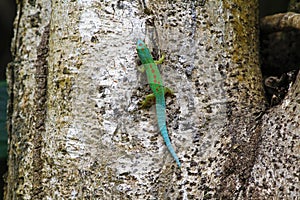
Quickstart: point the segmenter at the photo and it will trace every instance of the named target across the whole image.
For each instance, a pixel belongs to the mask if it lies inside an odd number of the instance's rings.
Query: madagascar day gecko
[[[165,96],[165,92],[170,92],[170,89],[164,87],[160,72],[159,71],[157,65],[162,63],[164,59],[164,56],[158,61],[154,61],[152,56],[149,50],[144,42],[138,39],[136,49],[143,66],[143,71],[146,70],[147,79],[153,94],[147,95],[145,101],[142,102],[142,105],[147,104],[147,101],[153,97],[154,94],[156,101],[156,110],[158,125],[163,138],[169,151],[175,160],[179,168],[182,166],[171,144],[166,126],[166,111]]]

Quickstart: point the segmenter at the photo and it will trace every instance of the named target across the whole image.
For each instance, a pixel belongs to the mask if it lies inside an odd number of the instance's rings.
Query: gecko
[[[144,42],[138,39],[136,48],[138,56],[141,61],[143,66],[142,71],[146,71],[147,80],[150,87],[153,92],[153,94],[147,95],[145,101],[142,102],[142,105],[145,105],[149,99],[153,98],[154,95],[156,102],[156,111],[158,126],[165,143],[169,151],[175,160],[179,168],[182,167],[178,157],[175,152],[170,140],[167,129],[166,122],[166,110],[165,97],[165,93],[168,92],[172,93],[170,89],[164,87],[161,75],[158,68],[157,64],[161,64],[164,60],[164,56],[160,59],[155,62],[148,48]]]

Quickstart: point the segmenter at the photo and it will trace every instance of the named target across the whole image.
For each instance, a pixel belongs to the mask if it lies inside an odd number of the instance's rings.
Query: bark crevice
[[[33,171],[34,175],[33,186],[33,197],[42,197],[41,193],[43,192],[42,183],[42,173],[41,173],[43,166],[43,160],[41,157],[41,153],[43,142],[42,138],[42,134],[46,132],[45,122],[47,114],[47,87],[48,65],[48,59],[47,61],[49,50],[49,36],[50,22],[45,28],[42,36],[41,41],[37,49],[37,58],[35,66],[36,67],[35,78],[36,82],[35,101],[34,99],[35,105],[35,118],[34,116],[35,133],[33,141],[34,148],[33,149],[34,153],[33,154]]]

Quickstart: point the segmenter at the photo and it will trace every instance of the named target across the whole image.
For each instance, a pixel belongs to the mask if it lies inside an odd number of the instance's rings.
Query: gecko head
[[[137,43],[136,49],[139,57],[142,63],[142,64],[153,63],[154,63],[153,59],[149,50],[145,43],[141,40],[138,40]]]
[[[146,45],[145,44],[142,40],[138,39],[136,48],[138,49],[136,50],[141,50],[145,49]]]

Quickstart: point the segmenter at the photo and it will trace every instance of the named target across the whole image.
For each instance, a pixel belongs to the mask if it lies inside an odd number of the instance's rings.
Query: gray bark
[[[19,2],[18,16],[15,21],[15,35],[13,42],[14,61],[10,65],[7,72],[10,88],[9,117],[9,154],[6,192],[5,199],[190,199],[228,198],[249,199],[268,199],[272,197],[291,199],[299,196],[299,104],[300,76],[282,104],[267,111],[259,65],[257,1],[207,1],[205,5],[192,1],[137,2],[127,1],[38,1]],[[154,108],[140,110],[138,104],[149,91],[144,76],[137,69],[139,64],[135,50],[136,39],[144,39],[156,57],[164,53],[168,56],[160,68],[166,86],[174,90],[175,97],[167,97],[167,124],[170,137],[183,166],[180,171],[170,155],[157,128]]]

